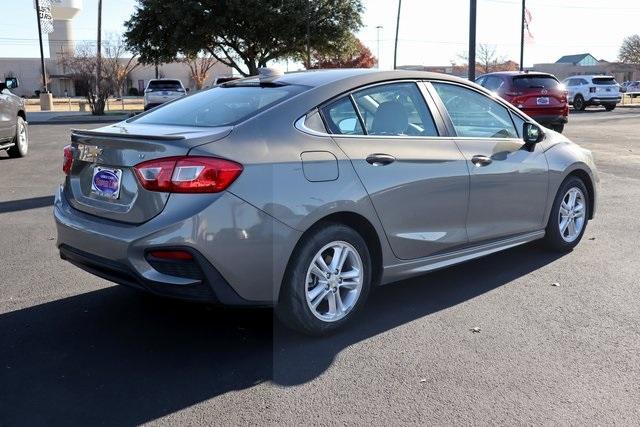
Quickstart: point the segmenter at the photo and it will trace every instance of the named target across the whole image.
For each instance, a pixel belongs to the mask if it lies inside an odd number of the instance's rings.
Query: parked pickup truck
[[[22,157],[26,155],[28,150],[28,131],[24,101],[19,97],[13,94],[10,90],[18,87],[18,82],[17,78],[7,78],[4,82],[0,83],[0,150],[6,150],[10,157]]]

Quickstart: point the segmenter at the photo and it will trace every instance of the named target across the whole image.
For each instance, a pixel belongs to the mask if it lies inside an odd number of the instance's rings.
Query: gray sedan
[[[591,153],[556,132],[543,128],[519,110],[472,82],[445,75],[410,71],[328,70],[281,75],[276,72],[234,81],[173,102],[120,123],[90,131],[74,131],[64,153],[65,179],[56,196],[54,210],[61,258],[108,280],[165,296],[230,305],[270,305],[286,325],[308,334],[329,333],[350,321],[365,304],[370,289],[543,238],[551,250],[568,251],[578,244],[595,212],[597,175]]]

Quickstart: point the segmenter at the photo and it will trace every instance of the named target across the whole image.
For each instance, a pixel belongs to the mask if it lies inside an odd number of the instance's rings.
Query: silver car
[[[61,257],[102,278],[164,296],[231,305],[272,305],[284,324],[308,334],[324,334],[341,327],[358,313],[373,288],[543,238],[552,250],[568,251],[578,244],[595,212],[597,177],[592,155],[560,134],[540,127],[535,121],[480,86],[452,76],[412,71],[329,70],[239,79],[176,101],[123,122],[89,131],[74,131],[64,154],[65,181],[56,194],[54,211]]]

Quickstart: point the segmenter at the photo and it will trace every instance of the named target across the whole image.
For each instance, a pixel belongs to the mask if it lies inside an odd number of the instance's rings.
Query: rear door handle
[[[471,161],[475,166],[479,167],[488,165],[492,163],[492,159],[490,157],[483,155],[476,155],[472,157]]]
[[[391,155],[380,153],[371,154],[367,156],[366,161],[370,164],[374,166],[384,166],[392,163],[397,159]]]

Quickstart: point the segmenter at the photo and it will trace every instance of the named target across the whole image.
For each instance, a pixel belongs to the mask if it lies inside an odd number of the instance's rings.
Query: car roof
[[[573,75],[575,76],[570,76],[565,79],[574,78],[614,78],[614,76],[608,75]]]
[[[545,76],[556,77],[552,74],[544,72],[532,71],[527,72],[521,71],[498,71],[496,72],[492,72],[484,74],[480,77],[493,75],[510,76]]]
[[[354,87],[379,81],[408,79],[406,80],[424,80],[428,79],[437,80],[443,80],[470,84],[469,80],[449,75],[431,72],[407,70],[399,70],[381,71],[377,69],[369,68],[371,69],[329,69],[313,70],[288,73],[278,77],[269,79],[269,83],[277,83],[301,85],[315,88],[330,85],[335,85],[339,83],[348,84]],[[231,85],[238,84],[254,80],[258,81],[258,76],[252,76],[245,79],[236,80],[228,83]]]

